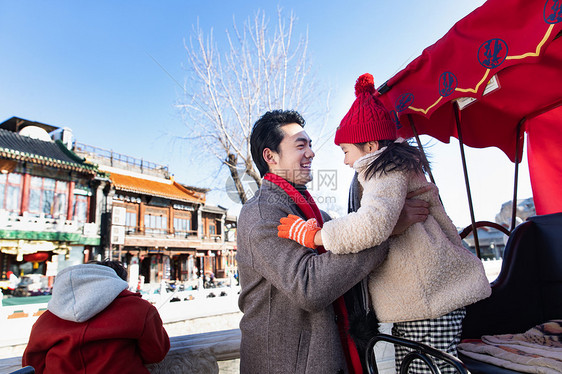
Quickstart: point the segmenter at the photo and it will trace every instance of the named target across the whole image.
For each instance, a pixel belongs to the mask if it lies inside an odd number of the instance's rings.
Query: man
[[[342,295],[363,279],[385,259],[388,248],[385,244],[350,255],[334,255],[306,248],[295,241],[279,238],[277,232],[280,218],[293,214],[306,220],[314,218],[320,223],[330,218],[318,209],[304,185],[312,180],[311,162],[315,155],[311,147],[311,139],[303,129],[304,120],[297,112],[276,110],[264,114],[254,125],[250,141],[253,160],[264,180],[259,190],[243,207],[238,222],[238,244],[237,257],[241,289],[239,305],[244,315],[241,321],[240,373],[340,373],[361,372],[358,353],[347,333],[347,315]],[[411,224],[425,219],[428,209],[421,204],[421,212],[418,206],[398,222],[402,231]]]

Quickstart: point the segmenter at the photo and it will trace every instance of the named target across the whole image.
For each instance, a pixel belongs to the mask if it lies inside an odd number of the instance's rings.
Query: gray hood
[[[114,270],[106,266],[94,264],[82,264],[66,268],[59,272],[55,280],[52,297],[48,304],[48,310],[59,318],[70,321],[77,322],[85,322],[103,310],[124,290],[128,288],[128,284],[117,275]]]

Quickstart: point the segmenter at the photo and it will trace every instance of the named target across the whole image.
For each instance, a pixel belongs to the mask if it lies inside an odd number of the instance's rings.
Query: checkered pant
[[[425,344],[442,351],[457,357],[457,346],[460,342],[462,326],[462,321],[466,314],[465,308],[461,308],[435,319],[431,319],[407,322],[394,323],[392,334],[397,337],[404,338]],[[422,360],[416,359],[411,363],[408,372],[410,374],[432,374],[429,368]],[[400,364],[410,349],[401,346],[395,345],[395,352],[396,372],[399,373]],[[438,366],[441,373],[453,374],[457,371],[441,360],[435,360],[435,364]]]

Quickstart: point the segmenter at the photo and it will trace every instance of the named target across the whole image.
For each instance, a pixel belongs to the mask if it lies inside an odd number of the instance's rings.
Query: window
[[[181,218],[175,217],[174,220],[174,231],[176,236],[186,237],[191,229],[191,223],[189,219],[185,218]]]
[[[128,233],[136,232],[137,228],[137,213],[133,211],[127,211],[126,214],[126,218],[125,223],[127,230]]]
[[[21,187],[23,178],[21,174],[9,173],[11,174],[0,174],[0,208],[12,213],[19,215],[20,210],[21,198]]]
[[[68,184],[69,183],[48,178],[36,177],[31,177],[29,196],[29,212],[38,216],[42,214],[46,217],[53,218],[66,218],[68,194]]]
[[[167,234],[167,217],[163,215],[151,214],[145,214],[144,221],[145,233],[150,234]]]
[[[87,186],[83,185],[78,182],[75,187],[73,192],[72,211],[72,215],[73,219],[79,222],[84,223],[88,222],[88,217],[89,199],[92,194],[91,189]]]
[[[216,228],[215,224],[211,224],[210,226],[209,224],[209,233],[211,236],[216,235]]]
[[[79,222],[85,223],[88,219],[87,215],[88,213],[88,196],[80,195],[75,194],[73,204],[73,219]]]

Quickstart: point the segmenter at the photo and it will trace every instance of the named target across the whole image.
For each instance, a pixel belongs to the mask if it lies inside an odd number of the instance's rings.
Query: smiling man
[[[311,148],[312,142],[311,140],[303,129],[302,125],[295,123],[291,123],[280,127],[283,138],[276,151],[269,148],[264,148],[263,157],[268,166],[270,172],[282,177],[297,186],[303,186],[312,180],[311,162],[315,155]]]
[[[294,241],[278,237],[279,220],[291,214],[306,220],[315,219],[319,226],[330,217],[320,211],[304,185],[312,180],[311,163],[315,155],[311,147],[312,141],[304,129],[304,120],[297,112],[276,110],[264,114],[254,125],[250,139],[252,156],[263,180],[261,187],[242,209],[239,217],[237,236],[238,245],[237,258],[241,288],[239,303],[243,315],[240,325],[242,335],[240,353],[240,373],[358,373],[362,371],[358,352],[348,333],[347,313],[342,295],[359,282],[384,261],[388,250],[386,243],[355,254],[334,255],[320,247],[316,250],[305,247]],[[408,219],[402,222],[406,227],[416,221]]]

